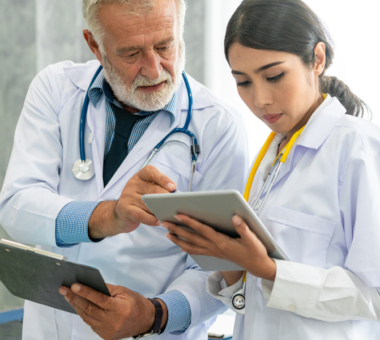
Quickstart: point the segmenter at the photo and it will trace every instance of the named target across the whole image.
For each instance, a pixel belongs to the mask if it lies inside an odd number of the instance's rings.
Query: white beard
[[[143,76],[139,73],[133,81],[131,87],[127,88],[121,74],[111,66],[104,52],[102,54],[105,78],[111,87],[115,96],[119,102],[127,106],[135,108],[142,111],[150,112],[157,111],[163,108],[168,104],[179,87],[182,77],[181,75],[184,68],[185,60],[185,47],[182,41],[179,48],[177,63],[174,65],[175,79],[173,83],[173,78],[167,70],[163,69],[158,79],[152,80],[145,76]],[[150,93],[145,93],[138,90],[138,86],[153,86],[163,82],[165,82],[162,88],[158,91]]]

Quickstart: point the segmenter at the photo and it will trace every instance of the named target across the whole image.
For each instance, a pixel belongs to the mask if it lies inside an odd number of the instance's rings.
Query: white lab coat
[[[89,181],[79,181],[73,175],[71,169],[74,162],[79,158],[79,125],[81,109],[86,91],[99,63],[94,61],[84,64],[64,62],[48,67],[35,78],[29,90],[15,134],[15,142],[0,199],[0,222],[12,237],[19,242],[42,245],[42,249],[64,255],[68,260],[98,267],[106,282],[126,287],[150,298],[169,290],[178,290],[186,296],[190,304],[192,316],[192,326],[180,337],[168,334],[159,335],[159,339],[203,340],[207,338],[206,320],[222,310],[223,304],[209,296],[205,289],[207,274],[197,269],[188,269],[195,264],[193,260],[165,237],[167,231],[162,227],[151,227],[142,225],[134,232],[107,238],[99,243],[85,243],[69,248],[57,248],[55,237],[55,220],[61,209],[70,201],[92,201],[117,200],[127,182],[141,167],[156,144],[173,128],[183,126],[187,115],[188,100],[184,82],[180,87],[175,122],[171,128],[169,114],[161,113],[154,120],[105,188],[103,186],[102,173],[104,153],[106,113],[104,96],[95,109],[90,103],[87,118],[85,140],[86,157],[94,161],[95,177]],[[197,137],[201,150],[193,182],[193,191],[231,188],[242,190],[247,169],[247,150],[246,133],[240,115],[228,108],[203,86],[190,78],[194,98],[193,115],[189,128]],[[100,339],[97,335],[77,316],[26,301],[23,340]],[[169,139],[179,140],[184,143],[168,143],[150,163],[173,180],[181,191],[187,191],[190,177],[190,139],[182,134],[176,134]]]
[[[380,297],[377,289],[380,285],[380,133],[379,127],[363,119],[345,115],[346,111],[336,98],[328,97],[314,114],[290,153],[260,214],[261,219],[291,262],[277,261],[277,276],[275,282],[260,279],[248,274],[247,279],[245,315],[237,315],[234,332],[234,339],[245,340],[331,340],[380,339]],[[208,278],[208,291],[231,307],[231,295],[242,286],[241,280],[233,286],[227,288],[219,272],[215,272]],[[252,206],[273,161],[279,141],[276,136],[255,177],[251,190],[249,202]]]

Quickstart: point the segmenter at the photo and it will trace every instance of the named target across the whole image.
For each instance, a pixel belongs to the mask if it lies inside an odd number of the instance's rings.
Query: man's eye
[[[133,57],[137,55],[139,53],[137,52],[134,53],[127,56],[129,57]]]
[[[285,73],[283,71],[282,73],[278,75],[273,77],[267,78],[267,80],[271,82],[275,82],[279,80],[283,77]]]
[[[171,47],[169,46],[164,46],[166,47],[162,47],[158,48],[159,50],[164,51],[169,49]]]

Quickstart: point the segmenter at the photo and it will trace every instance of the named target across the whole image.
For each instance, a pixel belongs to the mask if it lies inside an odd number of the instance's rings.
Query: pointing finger
[[[144,181],[154,183],[161,187],[170,192],[173,192],[176,188],[176,184],[168,177],[163,174],[156,168],[153,166],[149,165],[145,167],[138,173],[139,178]]]

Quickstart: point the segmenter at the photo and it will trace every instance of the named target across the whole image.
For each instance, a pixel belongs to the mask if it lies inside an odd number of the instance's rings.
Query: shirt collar
[[[89,91],[89,98],[93,106],[96,107],[102,96],[104,94],[108,102],[117,106],[121,107],[120,103],[116,100],[113,94],[110,86],[106,80],[104,76],[104,70],[102,70],[97,77],[94,82]],[[164,111],[170,114],[170,127],[174,123],[176,111],[178,95],[178,91],[176,91],[171,100],[164,108],[158,111]],[[149,112],[141,111],[136,115],[146,116],[151,114],[155,112]]]

